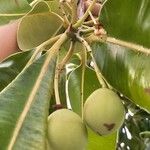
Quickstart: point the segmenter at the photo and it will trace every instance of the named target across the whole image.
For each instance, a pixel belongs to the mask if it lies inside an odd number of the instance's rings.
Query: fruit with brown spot
[[[101,135],[106,135],[111,133],[115,131],[120,128],[123,123],[125,115],[125,110],[123,105],[119,97],[116,93],[109,89],[105,88],[101,88],[93,92],[87,99],[84,105],[84,112],[83,110],[84,115],[84,119],[87,125],[93,130]]]

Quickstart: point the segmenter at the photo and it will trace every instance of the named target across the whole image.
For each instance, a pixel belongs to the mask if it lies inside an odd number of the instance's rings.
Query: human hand
[[[0,62],[8,56],[18,51],[19,51],[18,45],[17,42],[17,35],[18,21],[15,21],[15,22],[2,26],[0,26]]]

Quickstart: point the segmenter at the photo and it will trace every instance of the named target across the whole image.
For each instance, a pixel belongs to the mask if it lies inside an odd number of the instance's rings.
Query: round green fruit
[[[102,89],[98,89],[91,94],[87,99],[84,105],[83,113],[86,124],[94,131],[100,135],[106,135],[111,133],[115,131],[120,128],[123,123],[125,116],[125,110],[123,105],[119,97],[116,93],[109,89],[105,88],[100,88]]]
[[[52,113],[48,118],[48,141],[53,150],[83,150],[86,148],[87,140],[87,130],[82,120],[77,114],[70,110],[66,109],[61,109]]]

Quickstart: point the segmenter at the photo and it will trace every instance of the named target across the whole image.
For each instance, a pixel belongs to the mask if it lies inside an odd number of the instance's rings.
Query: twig
[[[81,111],[82,115],[81,113],[82,119],[83,121],[83,113],[84,99],[84,88],[85,76],[85,72],[86,66],[87,56],[86,49],[83,49],[82,52],[82,65],[81,63],[82,67],[82,71],[81,82]]]
[[[77,19],[77,1],[79,0],[71,0],[72,11],[72,15],[71,22],[72,24],[76,23]]]
[[[94,24],[93,20],[88,21],[84,22],[84,25],[93,25]],[[96,22],[98,21],[98,18],[95,18]]]
[[[60,2],[60,7],[63,17],[64,27],[66,27],[67,28],[70,24],[69,19],[68,21],[67,15],[64,9],[64,2],[62,2],[64,1]]]
[[[28,62],[25,67],[26,68],[33,63],[33,62],[36,58],[38,54],[42,51],[43,51],[43,50],[46,46],[55,42],[60,38],[62,34],[56,36],[52,38],[51,38],[43,43],[37,47],[32,56]]]
[[[93,15],[92,14],[90,10],[89,13],[89,14],[95,26],[97,23],[97,22]]]
[[[92,26],[91,28],[83,29],[78,30],[82,33],[86,33],[85,34],[89,33],[94,32],[94,28]]]

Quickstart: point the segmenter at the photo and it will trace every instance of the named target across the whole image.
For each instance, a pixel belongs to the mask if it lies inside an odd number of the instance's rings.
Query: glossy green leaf
[[[149,69],[150,63],[150,56],[146,53],[138,52],[139,49],[133,51],[132,49],[127,48],[115,45],[116,44],[109,44],[93,43],[94,56],[99,67],[107,81],[116,89],[132,100],[136,104],[150,112],[150,73]],[[150,35],[150,0],[135,0],[137,1],[129,0],[108,0],[106,4],[102,10],[102,12],[100,16],[100,20],[108,34],[110,36],[129,42],[140,45],[144,47],[150,48],[150,41],[149,43]]]
[[[113,36],[113,37],[121,39],[129,42],[136,43],[145,47],[146,47],[150,48],[150,1],[148,0],[108,0],[105,6],[102,10],[102,12],[100,16],[100,21],[103,25],[109,36]]]
[[[18,14],[23,14],[28,12],[31,8],[32,7],[28,4],[27,0],[0,0],[0,25],[8,23],[12,20],[17,19],[23,16],[24,15],[20,15]],[[11,14],[10,16],[8,15],[9,16],[4,16],[4,14]],[[17,14],[18,15],[13,15],[13,14]]]
[[[30,49],[38,46],[45,41],[52,37],[62,24],[62,20],[59,16],[54,13],[51,12],[46,2],[38,2],[33,8],[25,17],[23,17],[19,25],[18,33],[17,38],[18,44],[20,49],[24,50],[28,50]]]
[[[27,51],[29,52],[20,52],[16,54],[14,54],[9,57],[2,62],[0,64],[0,91],[10,83],[21,71],[24,67],[31,57],[32,53],[32,51]]]
[[[99,67],[102,73],[108,82],[116,89],[129,98],[136,104],[137,104],[147,110],[150,111],[150,72],[149,68],[150,64],[150,57],[144,54],[135,52],[130,49],[129,49],[112,44],[105,44],[95,43],[94,45],[93,43],[94,56]]]
[[[53,87],[53,83],[55,63],[55,59],[53,58],[50,59],[48,65],[45,65],[47,54],[45,54],[31,65],[20,73],[14,81],[10,84],[3,90],[1,91],[0,96],[0,149],[3,150],[9,149],[20,150],[44,150],[46,147],[47,123],[48,112],[49,106],[49,102]]]

